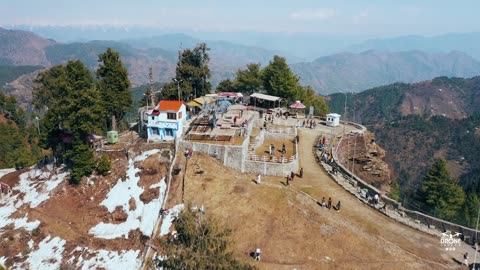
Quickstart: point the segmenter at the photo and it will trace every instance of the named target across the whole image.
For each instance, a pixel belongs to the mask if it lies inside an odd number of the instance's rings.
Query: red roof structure
[[[171,100],[161,100],[159,103],[158,110],[161,111],[173,111],[178,112],[183,104],[184,104],[183,101]]]

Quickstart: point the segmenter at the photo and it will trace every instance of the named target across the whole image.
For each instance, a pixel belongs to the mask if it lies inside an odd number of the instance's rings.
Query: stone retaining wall
[[[473,245],[472,240],[477,232],[473,229],[457,224],[433,217],[423,213],[404,208],[401,203],[390,198],[383,194],[376,188],[359,178],[338,162],[338,145],[340,145],[342,138],[338,143],[332,154],[335,162],[338,166],[341,173],[346,176],[347,182],[355,188],[359,194],[361,189],[366,189],[369,195],[380,194],[383,207],[380,208],[376,207],[379,211],[396,220],[399,222],[432,235],[439,237],[442,232],[448,231],[453,233],[458,232],[462,234],[461,239],[468,243]],[[363,130],[367,129],[359,124],[354,124],[355,127],[359,127]],[[317,142],[322,138],[318,137]],[[327,172],[331,173],[328,169]],[[319,158],[317,159],[320,163]]]

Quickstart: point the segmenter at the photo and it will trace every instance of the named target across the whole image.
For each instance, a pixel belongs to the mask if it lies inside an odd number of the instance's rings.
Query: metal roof
[[[283,98],[279,97],[263,94],[257,93],[255,93],[249,96],[252,97],[264,100],[273,101],[278,101],[282,99]]]

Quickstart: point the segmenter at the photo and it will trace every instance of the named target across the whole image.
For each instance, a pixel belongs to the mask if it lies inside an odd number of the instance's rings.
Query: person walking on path
[[[261,182],[261,174],[258,174],[257,179],[257,184],[259,184],[260,186]]]
[[[292,170],[290,176],[291,174],[291,181],[293,181],[295,176],[295,174]]]
[[[286,185],[289,186],[290,182],[289,184],[290,181],[290,177],[291,179],[290,174],[287,175]]]
[[[285,154],[286,152],[286,147],[284,142],[282,145],[282,154]]]
[[[327,207],[326,201],[324,196],[323,198],[322,196],[321,206],[323,207]]]
[[[272,146],[274,145],[270,144],[269,147],[269,155],[272,155]]]
[[[329,197],[327,207],[329,209],[331,209],[332,204],[332,200],[331,197]]]
[[[468,266],[468,252],[463,255],[464,259],[462,265],[464,265]]]
[[[337,211],[340,211],[341,205],[341,201],[339,200],[335,208],[336,208]]]
[[[300,170],[299,175],[300,178],[303,178],[303,166]]]

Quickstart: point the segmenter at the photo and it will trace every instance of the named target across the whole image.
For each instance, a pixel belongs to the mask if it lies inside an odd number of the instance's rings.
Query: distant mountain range
[[[372,39],[346,47],[344,51],[355,52],[362,52],[366,50],[377,50],[395,52],[413,50],[419,50],[431,53],[441,52],[460,51],[465,52],[480,61],[480,32],[474,32],[472,33],[450,33],[436,36],[428,37],[412,35],[408,36],[402,36],[394,38]]]
[[[341,53],[318,58],[311,62],[299,62],[299,58],[287,55],[286,57],[292,69],[300,78],[302,83],[312,85],[321,95],[341,91],[357,91],[395,82],[411,82],[430,79],[436,76],[449,76],[470,77],[480,74],[480,63],[468,55],[459,51],[432,54],[420,51],[388,52],[371,50],[359,53]],[[0,28],[0,65],[25,66],[23,65],[48,67],[78,58],[93,70],[98,64],[98,55],[110,47],[119,52],[129,72],[129,76],[133,86],[138,86],[148,83],[148,68],[153,67],[155,81],[164,82],[169,81],[174,75],[179,48],[191,48],[202,40],[183,34],[168,34],[146,38],[135,38],[118,41],[107,41],[103,40],[68,43],[62,43],[40,37],[31,32],[18,30],[8,30]],[[207,41],[210,48],[210,68],[212,72],[211,80],[214,87],[223,79],[234,77],[235,71],[249,63],[260,63],[265,66],[275,54],[286,56],[280,52],[253,46],[248,46],[225,41]],[[22,82],[17,82],[4,87],[13,92]],[[25,74],[20,81],[28,81],[29,77]],[[32,74],[29,81],[33,80]]]
[[[466,54],[461,52],[455,51],[448,53],[438,53],[430,54],[419,51],[393,52],[387,52],[370,50],[360,53],[342,53],[319,58],[312,62],[306,63],[296,63],[290,65],[294,72],[300,76],[300,82],[306,85],[311,85],[320,93],[325,94],[343,91],[356,92],[378,86],[398,82],[413,82],[425,80],[440,76],[470,77],[480,75],[480,62]]]

